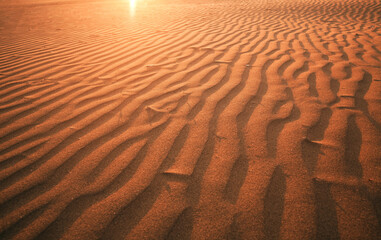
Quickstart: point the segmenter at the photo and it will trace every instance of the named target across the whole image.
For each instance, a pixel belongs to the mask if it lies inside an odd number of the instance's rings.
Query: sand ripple
[[[149,0],[137,2],[135,15],[130,17],[127,1],[34,1],[26,3],[22,1],[0,2],[0,239],[314,239],[377,239],[381,234],[381,72],[381,2],[377,0],[293,0],[233,1]]]

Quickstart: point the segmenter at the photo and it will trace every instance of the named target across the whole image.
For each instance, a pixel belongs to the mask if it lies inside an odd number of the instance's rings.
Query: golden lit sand
[[[160,0],[0,0],[0,239],[291,239],[380,239],[381,233],[381,0]]]

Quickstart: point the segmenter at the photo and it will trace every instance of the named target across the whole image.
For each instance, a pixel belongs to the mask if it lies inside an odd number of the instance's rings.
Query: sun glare
[[[133,17],[134,17],[136,8],[136,2],[139,0],[128,0],[129,2],[130,16]]]

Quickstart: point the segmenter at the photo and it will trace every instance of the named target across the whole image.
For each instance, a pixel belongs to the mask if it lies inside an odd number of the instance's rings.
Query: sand
[[[0,239],[322,239],[381,239],[381,0],[137,0],[133,2],[125,0],[0,0]]]

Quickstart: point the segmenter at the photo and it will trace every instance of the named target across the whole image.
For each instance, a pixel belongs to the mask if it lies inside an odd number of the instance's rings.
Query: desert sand
[[[293,239],[381,239],[381,0],[170,0],[0,0],[0,239]]]

